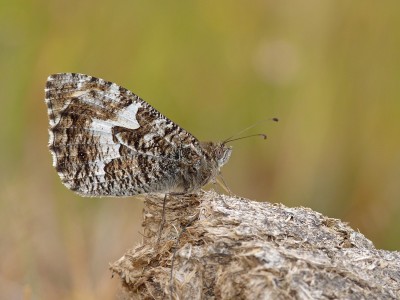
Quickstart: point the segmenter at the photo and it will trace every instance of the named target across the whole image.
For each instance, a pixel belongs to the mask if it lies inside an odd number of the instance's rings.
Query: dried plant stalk
[[[144,238],[141,244],[130,250],[120,259],[111,265],[112,272],[120,276],[123,286],[123,298],[128,299],[330,299],[400,299],[400,253],[375,249],[371,241],[339,220],[329,218],[307,208],[289,208],[284,205],[256,202],[241,198],[217,194],[213,192],[203,192],[197,195],[167,197],[166,222],[162,232],[161,242],[157,245],[157,234],[162,216],[163,196],[157,195],[146,196],[144,214]],[[173,262],[173,271],[171,277],[171,266]]]

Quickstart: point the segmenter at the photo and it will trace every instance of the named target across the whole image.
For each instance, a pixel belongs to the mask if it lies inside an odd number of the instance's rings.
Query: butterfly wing
[[[46,85],[46,97],[50,126],[49,147],[53,157],[53,163],[64,185],[83,196],[125,196],[153,192],[178,192],[183,189],[179,169],[183,164],[190,165],[195,164],[204,153],[197,139],[189,133],[165,117],[143,100],[128,90],[114,83],[87,75],[71,73],[52,74],[48,79]]]

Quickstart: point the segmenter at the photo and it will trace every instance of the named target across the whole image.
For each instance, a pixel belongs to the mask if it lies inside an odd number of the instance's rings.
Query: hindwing
[[[87,75],[72,73],[62,73],[49,76],[46,86],[46,101],[50,124],[50,134],[49,145],[53,158],[53,164],[65,186],[84,196],[127,196],[151,192],[172,192],[177,188],[180,168],[184,165],[194,165],[204,154],[199,142],[196,138],[160,113],[146,102],[130,91],[111,82]]]

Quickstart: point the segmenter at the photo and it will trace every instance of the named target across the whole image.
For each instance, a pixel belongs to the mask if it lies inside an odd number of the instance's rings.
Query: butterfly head
[[[221,167],[225,164],[226,164],[230,157],[232,153],[232,147],[228,146],[228,148],[225,144],[221,144],[217,146],[216,151],[216,159],[218,163],[219,167]]]
[[[225,143],[203,142],[202,141],[202,146],[205,151],[209,154],[210,158],[214,161],[217,168],[219,169],[224,165],[226,164],[230,157],[232,152],[232,147],[229,147],[225,145]]]
[[[220,168],[224,165],[226,164],[230,157],[232,152],[232,147],[229,147],[224,144],[226,143],[216,143],[218,144],[214,144],[213,155],[214,158],[217,163],[218,167]]]

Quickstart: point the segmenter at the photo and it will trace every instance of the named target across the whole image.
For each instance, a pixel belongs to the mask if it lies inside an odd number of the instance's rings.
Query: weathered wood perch
[[[130,250],[120,259],[111,265],[111,270],[121,278],[125,299],[310,299],[400,299],[400,252],[392,252],[376,249],[368,239],[339,220],[326,217],[307,208],[289,208],[284,205],[256,202],[241,198],[219,195],[213,192],[203,192],[199,195],[169,197],[166,212],[166,221],[160,242],[157,246],[157,234],[162,215],[163,196],[155,195],[146,196],[144,214],[144,238],[142,243]],[[172,258],[176,248],[176,253],[173,264],[172,281],[170,281]],[[185,230],[181,229],[190,224]]]

